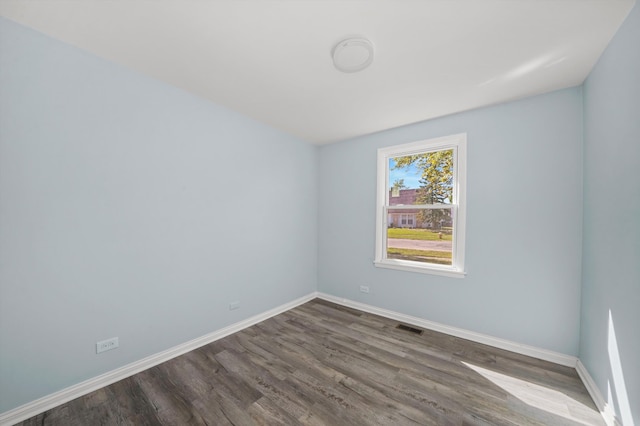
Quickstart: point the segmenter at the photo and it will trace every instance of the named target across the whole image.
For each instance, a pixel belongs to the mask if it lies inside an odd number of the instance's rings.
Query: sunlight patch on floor
[[[569,406],[585,405],[559,391],[507,375],[483,368],[478,366],[463,362],[466,366],[509,393],[524,403],[533,407],[570,420],[574,422],[585,424],[592,424],[587,422],[582,422],[573,415]]]

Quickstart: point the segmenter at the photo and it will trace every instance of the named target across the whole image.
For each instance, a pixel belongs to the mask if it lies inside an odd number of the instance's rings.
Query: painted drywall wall
[[[578,347],[581,260],[581,188],[582,97],[580,88],[572,88],[553,93],[424,122],[322,147],[320,152],[319,247],[319,291],[406,314],[570,355],[577,355]],[[467,132],[468,154],[466,278],[460,279],[378,268],[373,265],[375,229],[376,157],[378,148],[402,143]],[[359,293],[359,285],[370,286],[370,294]]]
[[[78,50],[0,18],[0,349],[0,412],[265,311],[316,290],[317,232],[317,148],[228,110]],[[96,356],[95,342],[118,335],[120,348]],[[230,301],[241,301],[239,310],[228,311]]]
[[[579,356],[610,406],[624,425],[640,424],[640,334],[640,223],[640,8],[637,4],[596,65],[584,85],[584,212],[583,277],[580,350]]]

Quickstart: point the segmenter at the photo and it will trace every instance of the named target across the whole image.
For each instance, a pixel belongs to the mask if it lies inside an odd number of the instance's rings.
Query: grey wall
[[[262,312],[316,290],[317,264],[317,148],[215,105],[72,48],[6,20],[0,19],[0,276],[0,412]],[[121,348],[96,356],[95,341],[118,335]],[[240,310],[228,311],[229,301],[240,300]]]
[[[319,291],[426,319],[571,355],[578,355],[581,256],[582,95],[579,87],[523,100],[446,117],[322,147],[320,151],[319,248]],[[378,268],[373,265],[375,229],[376,148],[464,132],[468,133],[467,277],[460,279]],[[370,285],[371,294],[359,293],[359,285]]]
[[[584,222],[583,277],[580,358],[625,426],[640,422],[640,303],[640,7],[636,5],[584,84]]]

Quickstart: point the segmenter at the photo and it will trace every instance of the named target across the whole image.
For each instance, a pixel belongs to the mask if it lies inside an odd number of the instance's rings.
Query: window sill
[[[374,264],[376,267],[399,270],[418,273],[451,277],[456,278],[463,278],[467,275],[465,272],[449,267],[442,267],[442,268],[431,266],[418,266],[401,261],[396,260],[392,261],[386,260],[384,261],[375,261]]]

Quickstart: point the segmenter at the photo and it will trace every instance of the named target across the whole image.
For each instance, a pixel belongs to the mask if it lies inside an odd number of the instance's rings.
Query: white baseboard
[[[64,389],[0,414],[0,426],[13,425],[55,407],[143,371],[205,345],[242,330],[246,328],[312,300],[317,297],[317,291],[267,311],[208,334],[158,353]]]
[[[575,357],[475,332],[438,323],[323,293],[314,292],[295,300],[208,334],[98,376],[0,414],[0,426],[13,425],[55,407],[121,380],[205,345],[220,339],[303,304],[317,297],[331,302],[395,320],[521,354],[575,368],[593,400],[609,426],[621,426],[612,409],[606,402],[583,364]]]
[[[578,360],[576,367],[577,372],[590,395],[608,426],[621,426],[621,423],[616,416],[614,411],[610,404],[607,403],[595,382],[582,362]]]
[[[599,389],[583,364],[577,357],[567,355],[483,334],[450,326],[384,309],[354,301],[322,293],[318,293],[316,297],[335,303],[409,324],[436,331],[499,348],[566,366],[575,368],[580,378],[608,426],[622,426],[613,409],[604,399]]]
[[[335,303],[413,325],[480,343],[543,360],[570,367],[575,368],[577,361],[576,357],[503,339],[463,329],[450,326],[388,310],[342,298],[337,297],[323,293],[318,293],[319,298]]]

